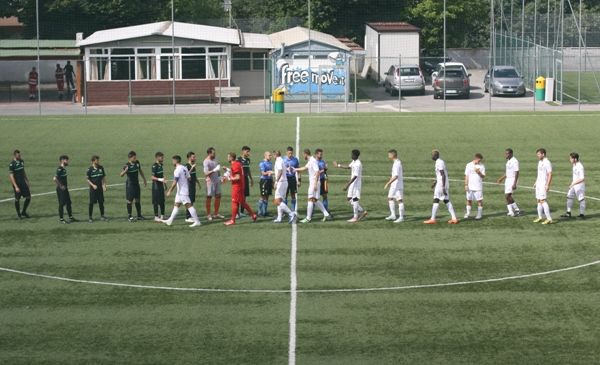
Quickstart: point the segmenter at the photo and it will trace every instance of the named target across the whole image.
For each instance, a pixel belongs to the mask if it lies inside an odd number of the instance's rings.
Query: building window
[[[207,74],[206,67],[206,56],[183,56],[182,59],[182,79],[206,79]]]
[[[234,71],[263,71],[265,67],[265,60],[268,56],[266,52],[236,52],[232,62],[232,66]]]
[[[134,57],[111,57],[111,80],[135,80],[135,66]]]
[[[179,58],[177,57],[173,58],[173,56],[161,56],[160,60],[161,64],[161,75],[160,80],[172,80],[173,78],[180,79],[178,63],[179,65]]]

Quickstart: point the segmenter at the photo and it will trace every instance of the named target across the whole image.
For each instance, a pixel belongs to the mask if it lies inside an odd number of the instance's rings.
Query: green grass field
[[[551,193],[549,201],[557,223],[550,226],[533,225],[535,202],[532,186],[536,172],[536,147],[546,147],[555,170],[554,190],[565,192],[572,176],[567,153],[578,150],[586,167],[587,196],[600,198],[600,175],[594,149],[600,130],[597,114],[406,114],[301,116],[300,148],[324,148],[326,161],[348,161],[351,148],[360,148],[364,169],[362,204],[371,212],[366,221],[353,225],[345,223],[352,213],[342,189],[348,171],[331,169],[330,206],[336,220],[327,223],[315,222],[298,226],[297,275],[298,289],[375,288],[478,280],[541,272],[593,262],[600,259],[600,202],[588,198],[588,220],[558,220],[565,206],[565,194]],[[600,356],[600,267],[596,265],[575,270],[516,280],[458,286],[367,292],[298,292],[296,363],[308,364],[595,364]],[[188,292],[73,283],[0,271],[0,364],[283,364],[288,362],[290,293]],[[127,223],[122,184],[108,190],[106,207],[110,222],[58,224],[55,194],[33,197],[29,220],[17,221],[12,202],[0,202],[0,267],[76,279],[167,287],[289,290],[292,227],[263,220],[253,224],[246,219],[227,229],[221,222],[207,223],[193,231],[181,219],[171,228],[149,222]],[[129,150],[135,149],[148,176],[154,152],[161,149],[168,156],[194,150],[202,158],[207,147],[214,146],[222,162],[227,152],[248,144],[253,148],[253,169],[256,173],[261,152],[296,144],[296,116],[234,115],[230,116],[136,116],[0,118],[3,131],[0,138],[7,166],[13,149],[21,148],[34,194],[54,191],[52,180],[59,153],[70,154],[69,182],[71,189],[85,187],[85,173],[90,155],[100,153],[111,185],[125,182],[117,176]],[[486,185],[485,220],[427,226],[421,223],[431,212],[432,148],[440,148],[451,178],[459,181],[474,152],[484,153],[489,183],[504,173],[503,149],[512,147],[521,163],[522,179],[515,197],[526,214],[518,218],[505,217],[502,186]],[[407,221],[399,225],[382,220],[388,213],[385,184],[391,165],[385,158],[388,148],[398,148],[404,166]],[[87,190],[72,191],[76,218],[87,218]],[[460,217],[465,213],[462,182],[452,181],[451,196]],[[150,189],[142,190],[144,215],[152,216]],[[0,200],[13,196],[7,178],[0,185]],[[306,185],[301,188],[300,214],[304,217]],[[229,187],[225,187],[223,209],[229,213]],[[253,188],[250,202],[255,206],[259,188]],[[444,222],[448,214],[442,206],[440,220]],[[204,211],[201,191],[198,209]]]
[[[588,103],[592,104],[596,103],[600,103],[600,91],[596,79],[600,82],[600,72],[596,72],[594,77],[594,71],[588,71],[586,72],[582,72],[581,79],[581,95],[582,103]],[[569,95],[563,97],[563,103],[577,103],[579,79],[578,72],[563,72],[564,93]]]

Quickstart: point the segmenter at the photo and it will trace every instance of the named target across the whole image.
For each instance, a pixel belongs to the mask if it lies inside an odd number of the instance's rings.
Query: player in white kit
[[[181,206],[184,204],[194,222],[188,227],[196,227],[201,225],[201,224],[196,211],[189,197],[189,185],[191,177],[187,168],[181,164],[181,156],[176,155],[171,158],[175,167],[173,182],[165,195],[169,196],[177,186],[177,194],[176,192],[174,207],[169,219],[163,221],[166,225],[171,226],[175,219]]]
[[[388,159],[393,162],[391,173],[391,176],[384,186],[384,190],[388,189],[388,202],[390,214],[386,219],[388,221],[394,221],[394,223],[400,223],[404,221],[404,214],[405,210],[403,200],[403,190],[404,186],[403,181],[403,167],[401,161],[398,157],[398,152],[394,149],[388,150]],[[395,212],[396,204],[398,204],[398,218]]]
[[[447,222],[450,224],[457,224],[460,222],[457,218],[452,204],[450,200],[449,191],[449,178],[445,162],[440,157],[440,152],[437,150],[432,150],[432,159],[435,163],[436,180],[432,183],[432,188],[434,191],[432,211],[432,214],[430,219],[422,223],[432,225],[437,223],[436,217],[440,201],[444,202],[452,218]]]
[[[333,163],[335,167],[351,170],[351,177],[344,188],[344,191],[347,191],[347,199],[353,209],[353,217],[347,221],[350,223],[355,223],[366,217],[368,213],[359,203],[361,197],[362,179],[362,164],[359,159],[360,151],[356,149],[351,151],[351,156],[352,162],[346,166],[335,161]]]
[[[315,206],[324,214],[323,220],[324,222],[332,219],[320,200],[320,168],[317,159],[311,155],[310,149],[304,149],[304,159],[308,162],[303,168],[292,169],[292,172],[299,172],[307,171],[309,176],[308,200],[307,207],[307,216],[300,223],[310,223],[312,220],[313,211]]]
[[[483,157],[481,153],[476,153],[473,160],[466,165],[465,172],[465,187],[464,185],[466,196],[466,212],[464,218],[468,219],[471,213],[473,201],[476,201],[478,206],[477,214],[475,218],[477,220],[482,219],[483,209],[483,180],[485,177],[485,167],[482,163]]]
[[[586,201],[585,200],[585,181],[584,168],[579,159],[579,153],[573,152],[569,156],[572,167],[573,175],[571,184],[569,185],[569,189],[567,195],[567,212],[560,216],[564,218],[571,218],[571,211],[574,203],[574,199],[577,199],[579,203],[579,218],[585,218]]]
[[[520,215],[520,210],[513,196],[514,191],[517,189],[519,174],[519,161],[514,156],[513,150],[510,148],[505,149],[505,159],[507,160],[505,170],[505,174],[497,180],[497,184],[505,183],[505,189],[504,189],[508,212],[507,215],[512,217]]]
[[[553,222],[547,200],[547,195],[551,185],[552,179],[552,166],[546,155],[546,150],[543,148],[539,148],[536,152],[539,161],[538,164],[538,169],[537,178],[534,186],[536,194],[538,218],[534,220],[534,224],[541,222],[545,225],[554,223]],[[546,220],[542,219],[545,214]]]
[[[290,224],[294,222],[296,218],[296,213],[290,210],[284,201],[288,187],[288,182],[286,173],[286,169],[283,158],[281,156],[281,151],[277,150],[272,153],[275,155],[274,174],[275,193],[273,202],[277,207],[277,218],[272,222],[281,223],[283,218],[283,213],[288,215]]]

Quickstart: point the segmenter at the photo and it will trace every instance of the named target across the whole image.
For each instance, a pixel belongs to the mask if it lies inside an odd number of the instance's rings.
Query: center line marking
[[[289,327],[288,361],[288,365],[296,365],[296,335],[297,301],[297,243],[298,235],[297,222],[295,221],[292,225],[290,269],[290,304]],[[297,117],[296,122],[296,154],[300,149],[300,117]],[[297,214],[298,208],[298,197],[295,209]]]

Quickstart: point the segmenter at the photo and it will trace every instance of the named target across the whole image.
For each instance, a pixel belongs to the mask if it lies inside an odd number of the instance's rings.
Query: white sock
[[[355,219],[358,218],[359,207],[358,202],[352,202],[351,204],[353,208],[353,216]]]
[[[403,202],[402,202],[400,203],[399,204],[399,218],[403,218],[405,213],[405,207]]]
[[[314,207],[315,202],[309,201],[307,205],[307,217],[305,217],[309,220],[313,219],[312,218]]]
[[[286,204],[287,203],[281,202],[279,206],[279,210],[280,208],[283,214],[284,213],[290,215],[292,214],[292,212]]]
[[[539,219],[543,218],[544,209],[541,203],[538,203],[537,207],[538,217]]]
[[[280,205],[277,206],[277,219],[275,220],[280,221],[282,220],[282,218],[283,212],[281,206],[282,202]]]
[[[432,207],[432,212],[431,219],[434,220],[436,219],[437,212],[439,208],[439,203],[434,203]]]
[[[478,206],[477,217],[480,218],[482,217],[483,212],[483,208],[482,206]]]
[[[449,201],[447,204],[447,208],[449,212],[450,213],[453,220],[455,220],[457,219],[456,216],[452,203]]]
[[[571,212],[573,205],[573,199],[569,198],[567,200],[567,212]]]
[[[472,207],[469,205],[467,205],[466,208],[466,215],[469,216],[470,216]]]
[[[579,206],[580,214],[583,215],[585,214],[586,205],[586,201],[584,200],[582,200],[578,203],[580,204]]]
[[[194,221],[194,223],[200,223],[199,217],[198,217],[196,209],[192,206],[191,206],[188,210],[191,216]]]
[[[178,214],[179,209],[178,207],[174,207],[169,219],[167,221],[170,223],[172,223],[175,219]]]
[[[388,202],[390,213],[391,213],[390,216],[395,217],[395,202],[393,200],[389,200]]]
[[[552,219],[549,206],[547,202],[543,202],[545,203],[542,203],[543,210],[548,220],[552,220]]]
[[[514,214],[514,212],[512,204],[508,204],[507,207],[507,209],[510,214]]]
[[[327,211],[324,206],[320,200],[318,200],[315,204],[317,207],[323,214],[326,217],[330,215]]]
[[[512,205],[513,208],[515,212],[517,211],[521,211],[520,210],[516,202],[515,201]]]

